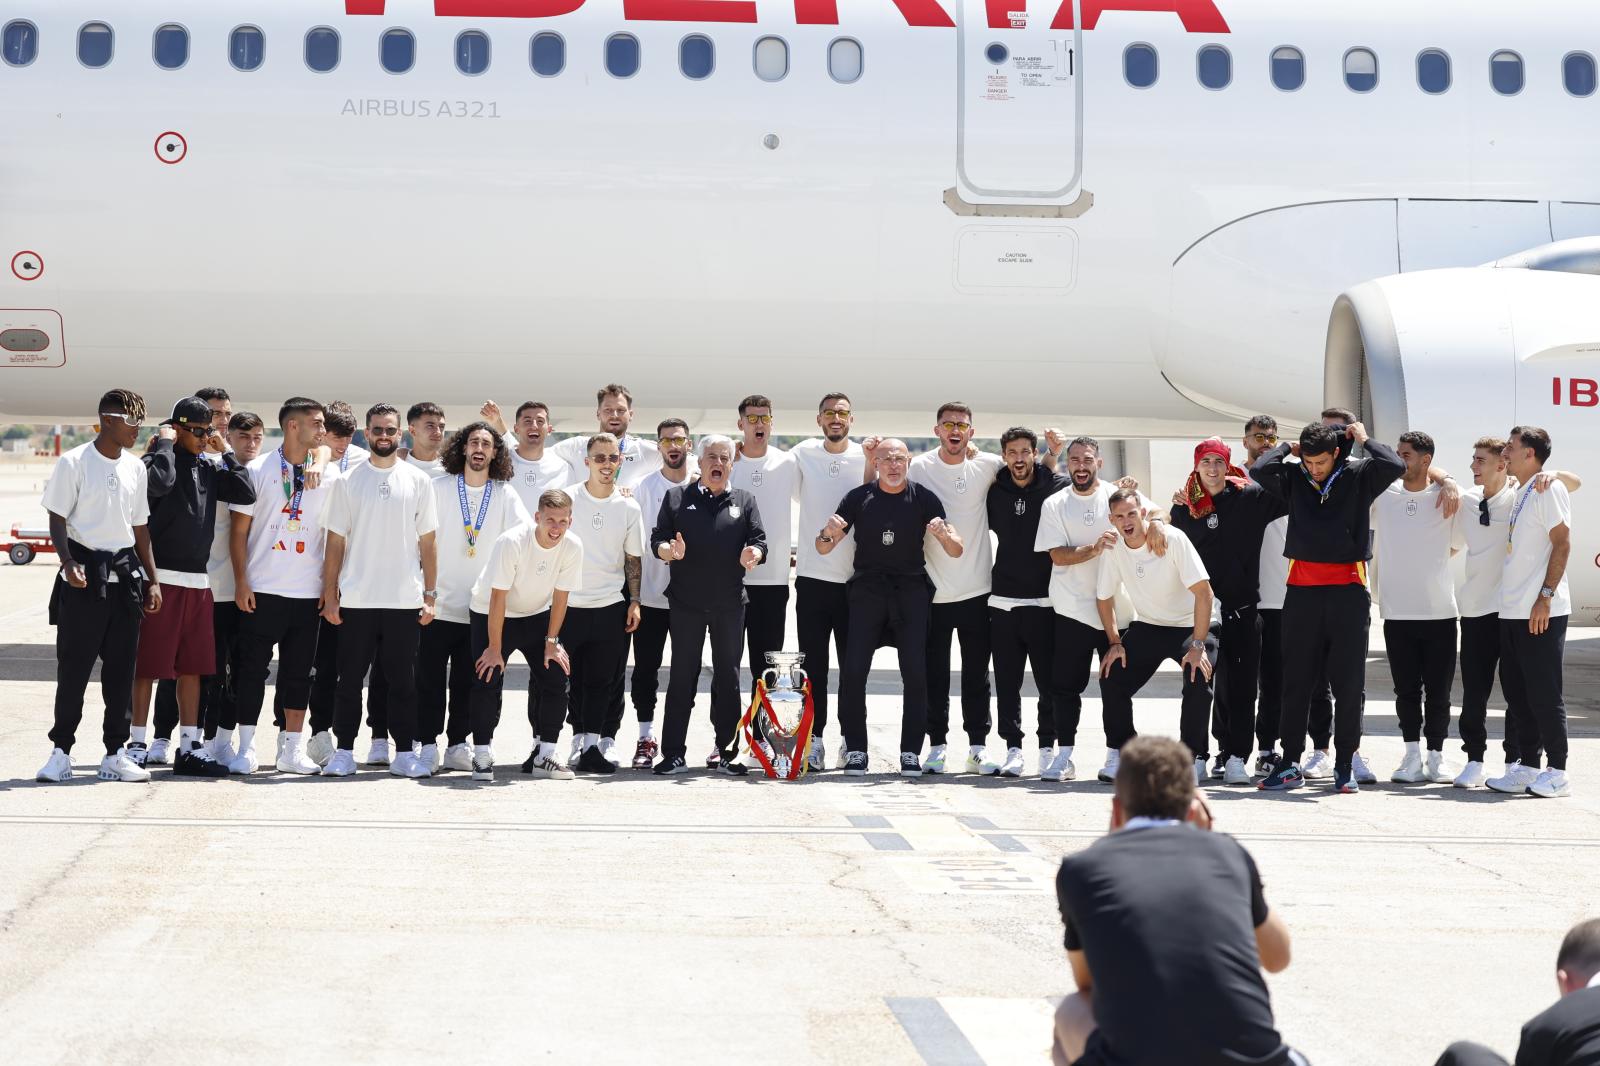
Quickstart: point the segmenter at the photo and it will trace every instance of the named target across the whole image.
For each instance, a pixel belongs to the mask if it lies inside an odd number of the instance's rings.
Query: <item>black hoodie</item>
[[[1365,443],[1366,458],[1348,460],[1346,447],[1341,445],[1332,475],[1320,491],[1302,466],[1284,462],[1291,451],[1288,441],[1263,454],[1249,469],[1251,478],[1290,507],[1284,556],[1292,560],[1322,563],[1351,563],[1371,560],[1370,506],[1388,485],[1404,475],[1405,464],[1391,448],[1373,439]]]
[[[1017,485],[1008,466],[999,472],[988,491],[986,501],[990,529],[998,539],[992,571],[992,595],[1016,599],[1042,599],[1048,596],[1052,567],[1049,553],[1033,551],[1043,502],[1069,486],[1069,479],[1056,474],[1040,463],[1036,463],[1033,478],[1026,487]]]
[[[148,526],[154,560],[158,569],[191,574],[206,574],[215,527],[218,504],[252,504],[256,493],[247,468],[238,463],[231,452],[223,455],[220,464],[177,448],[172,440],[159,439],[142,459],[147,469],[150,516]]]

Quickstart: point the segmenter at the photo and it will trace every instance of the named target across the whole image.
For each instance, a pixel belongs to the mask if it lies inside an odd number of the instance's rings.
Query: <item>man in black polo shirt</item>
[[[1259,560],[1266,527],[1288,511],[1286,505],[1254,483],[1231,460],[1231,449],[1218,437],[1203,440],[1194,451],[1194,468],[1182,493],[1182,500],[1171,512],[1173,526],[1185,533],[1199,554],[1221,608],[1219,655],[1215,679],[1214,732],[1221,741],[1224,779],[1227,784],[1249,784],[1251,780],[1249,761],[1254,737],[1256,690],[1261,651],[1261,637],[1257,608],[1260,588]]]
[[[932,491],[909,481],[910,454],[905,442],[888,438],[867,454],[878,478],[847,493],[814,542],[819,554],[827,556],[848,533],[855,536],[854,572],[848,583],[848,641],[842,666],[838,701],[839,721],[845,740],[844,774],[864,777],[868,764],[866,728],[866,685],[874,652],[887,635],[897,648],[903,688],[900,771],[903,776],[922,776],[919,756],[926,733],[928,708],[926,657],[933,588],[925,567],[924,538],[930,534],[949,557],[958,558],[964,549],[958,532],[945,522],[943,505]]]
[[[736,760],[738,745],[735,733],[740,714],[740,664],[745,602],[744,575],[765,560],[768,546],[755,499],[748,491],[728,487],[734,461],[734,443],[725,436],[711,435],[700,441],[700,477],[667,491],[655,520],[649,543],[657,557],[668,564],[669,634],[673,650],[666,702],[660,761],[652,772],[663,775],[687,772],[686,739],[707,634],[712,644],[711,716],[720,757],[717,771],[737,777],[748,773],[748,766]]]
[[[1305,1060],[1285,1046],[1275,1028],[1268,991],[1260,971],[1281,972],[1290,962],[1289,934],[1283,922],[1267,907],[1258,870],[1248,852],[1228,835],[1210,833],[1210,813],[1196,796],[1191,754],[1185,746],[1168,738],[1140,735],[1122,747],[1109,835],[1064,860],[1055,880],[1068,955],[1078,992],[1065,998],[1056,1014],[1054,1064],[1086,1066],[1303,1066]]]

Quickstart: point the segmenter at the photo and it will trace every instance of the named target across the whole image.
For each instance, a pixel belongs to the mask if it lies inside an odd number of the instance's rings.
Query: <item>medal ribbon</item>
[[[1512,511],[1509,519],[1508,536],[1508,551],[1510,550],[1515,527],[1521,512],[1534,488],[1532,480],[1529,484],[1522,490]]]
[[[292,468],[288,463],[281,447],[279,448],[281,477],[283,481],[283,490],[289,506],[289,521],[297,522],[300,517],[304,486],[303,479],[297,488]]]
[[[493,492],[493,481],[486,482],[483,495],[475,522],[471,517],[464,475],[457,475],[458,496],[465,534],[469,550],[474,550],[479,535],[483,527]]]
[[[1323,485],[1319,486],[1302,464],[1302,470],[1307,480],[1319,494],[1319,504],[1325,504],[1329,493],[1340,475],[1348,468],[1344,465],[1340,465],[1331,474]]]

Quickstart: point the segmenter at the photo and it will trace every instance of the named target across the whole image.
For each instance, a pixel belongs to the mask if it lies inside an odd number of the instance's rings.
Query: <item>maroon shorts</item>
[[[164,583],[161,587],[162,607],[156,615],[145,615],[141,622],[135,672],[138,679],[167,680],[182,676],[206,676],[215,673],[215,643],[212,593],[208,588],[196,589]]]

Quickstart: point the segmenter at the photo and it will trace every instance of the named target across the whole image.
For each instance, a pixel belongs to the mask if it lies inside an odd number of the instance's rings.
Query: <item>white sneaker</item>
[[[306,741],[305,755],[320,767],[326,767],[335,754],[336,744],[330,730],[326,730],[316,733]]]
[[[925,774],[941,774],[945,772],[947,745],[935,745],[930,747],[928,757],[924,760],[922,768]]]
[[[315,775],[320,771],[315,761],[309,758],[303,747],[301,733],[281,733],[275,767],[280,772],[303,775]]]
[[[997,774],[1000,768],[999,764],[988,761],[984,758],[985,754],[985,748],[981,746],[970,746],[964,767],[967,773],[987,776]]]
[[[814,737],[811,742],[807,766],[808,772],[820,772],[826,769],[825,754],[825,745],[821,738]]]
[[[391,775],[415,779],[426,778],[432,775],[428,764],[413,752],[401,752],[392,759],[389,766],[389,771]]]
[[[1453,778],[1453,774],[1444,764],[1442,751],[1429,750],[1425,756],[1424,771],[1425,780],[1436,783],[1450,782]]]
[[[1056,782],[1072,781],[1076,779],[1076,773],[1075,766],[1069,754],[1064,748],[1057,751],[1049,764],[1041,770],[1041,780]]]
[[[367,766],[380,766],[391,765],[394,757],[388,738],[373,738],[368,754],[364,761]]]
[[[439,772],[443,765],[443,756],[436,744],[422,744],[419,756],[421,760],[429,769],[430,775]]]
[[[473,756],[471,747],[465,743],[449,745],[444,754],[443,763],[444,769],[455,771],[473,772],[477,769]]]
[[[602,755],[611,762],[616,765],[620,765],[620,757],[614,754],[615,743],[614,738],[606,737],[602,737],[598,743],[598,747]]]
[[[321,775],[332,777],[348,777],[354,775],[357,771],[357,766],[352,752],[336,750],[329,760],[321,769]]]
[[[207,748],[213,760],[225,766],[229,766],[238,753],[233,744],[234,733],[232,730],[224,731],[219,729],[212,739],[207,744]]]
[[[1426,780],[1424,773],[1421,754],[1413,752],[1406,755],[1400,764],[1391,775],[1391,781],[1398,783],[1419,783]]]
[[[494,778],[494,764],[491,752],[476,756],[469,756],[471,763],[471,780],[485,782],[492,782]],[[452,746],[452,751],[456,747],[467,747],[464,745]]]
[[[533,762],[528,772],[533,778],[560,780],[571,780],[575,778],[575,772],[568,767],[562,765],[550,756],[538,756]]]
[[[235,758],[228,763],[229,774],[240,775],[253,774],[259,767],[259,761],[254,750],[253,740],[250,745],[241,748]]]
[[[1469,788],[1480,787],[1484,785],[1487,777],[1485,768],[1481,761],[1469,761],[1463,769],[1455,778],[1453,782],[1454,786],[1460,788]]]
[[[171,738],[158,738],[150,743],[147,756],[144,765],[168,765],[171,760]]]
[[[1528,787],[1528,793],[1545,798],[1558,798],[1570,796],[1570,787],[1565,770],[1547,769]]]
[[[1488,788],[1495,791],[1510,794],[1523,794],[1540,777],[1540,770],[1517,762],[1508,765],[1503,776],[1487,780],[1485,783]]]
[[[1224,777],[1224,783],[1228,785],[1248,785],[1252,783],[1252,775],[1243,758],[1235,756],[1230,756],[1225,764]]]
[[[69,780],[74,775],[70,757],[59,748],[55,748],[45,765],[36,773],[36,782],[58,783]]]
[[[1314,751],[1310,757],[1301,765],[1302,777],[1308,780],[1314,780],[1331,779],[1334,775],[1334,767],[1332,759],[1325,753],[1321,751]]]
[[[1106,783],[1114,783],[1120,760],[1120,750],[1108,748],[1105,765],[1100,770],[1097,775],[1099,780]]]
[[[1198,757],[1194,760],[1195,782],[1197,786],[1204,783],[1209,773],[1209,768],[1206,759],[1202,757]]]
[[[1360,752],[1355,752],[1352,758],[1352,770],[1353,778],[1357,784],[1377,784],[1377,776],[1371,768],[1368,762]]]
[[[1023,750],[1019,747],[1009,747],[1003,763],[998,768],[999,776],[1006,778],[1020,778],[1024,770]]]
[[[1042,775],[1055,759],[1056,751],[1054,747],[1042,747],[1038,749],[1038,759],[1037,766],[1040,774]]]
[[[836,762],[842,768],[847,761],[849,752],[847,744],[842,738],[838,746]]]
[[[131,782],[146,782],[150,780],[150,772],[132,761],[120,751],[114,754],[106,756],[101,762],[97,776],[101,780]]]

